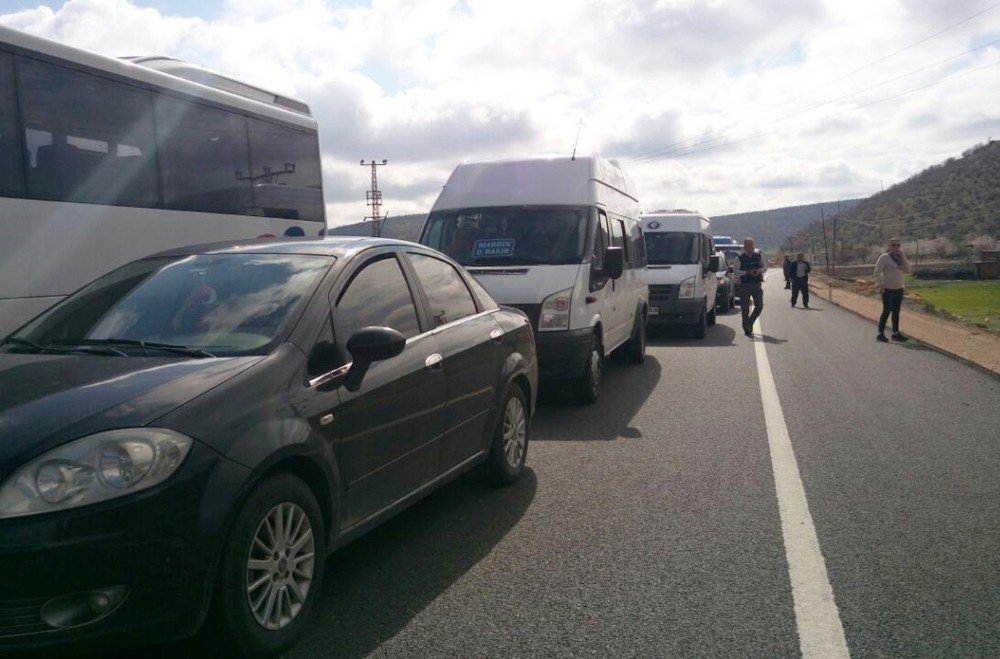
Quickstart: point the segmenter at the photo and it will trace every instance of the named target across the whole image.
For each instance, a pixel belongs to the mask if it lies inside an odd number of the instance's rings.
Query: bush
[[[913,275],[919,279],[948,280],[970,280],[976,278],[976,273],[974,269],[967,266],[942,266],[938,267],[923,267],[917,268],[913,271]]]

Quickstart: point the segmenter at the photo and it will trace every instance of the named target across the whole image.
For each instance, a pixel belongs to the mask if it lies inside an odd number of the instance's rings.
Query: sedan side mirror
[[[616,279],[622,276],[624,269],[624,252],[622,247],[613,246],[606,249],[604,257],[604,263],[600,273],[602,277],[607,277],[611,279]]]
[[[400,332],[388,327],[369,326],[361,329],[354,333],[347,342],[346,346],[353,359],[353,363],[345,378],[344,383],[345,388],[350,391],[358,390],[369,367],[373,362],[390,359],[400,354],[405,347],[406,339]]]

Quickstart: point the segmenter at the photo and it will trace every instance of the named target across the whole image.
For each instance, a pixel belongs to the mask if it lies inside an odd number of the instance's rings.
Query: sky
[[[989,0],[577,0],[282,0],[70,0],[63,2],[0,0],[0,24],[111,56],[153,54],[176,57],[308,102],[319,123],[328,225],[357,222],[370,212],[364,200],[372,175],[360,160],[389,160],[378,172],[384,215],[427,213],[452,169],[461,161],[543,154],[570,155],[578,138],[577,152],[617,159],[633,179],[642,210],[688,208],[715,215],[869,196],[990,138],[1000,139],[1000,3]]]

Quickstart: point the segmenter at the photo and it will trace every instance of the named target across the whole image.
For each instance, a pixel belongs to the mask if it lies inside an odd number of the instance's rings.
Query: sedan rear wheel
[[[523,472],[528,445],[530,420],[525,394],[519,385],[513,384],[507,394],[494,436],[488,461],[490,480],[497,484],[506,484],[517,480]]]

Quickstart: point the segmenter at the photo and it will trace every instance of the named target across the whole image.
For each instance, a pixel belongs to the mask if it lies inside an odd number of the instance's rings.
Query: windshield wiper
[[[27,346],[35,349],[42,352],[48,348],[30,340],[14,336],[10,336],[4,339],[4,343],[6,344]]]
[[[92,347],[84,346],[64,346],[42,345],[30,340],[19,337],[9,337],[3,342],[7,344],[26,346],[34,349],[40,352],[50,352],[62,354],[70,352],[85,352],[95,354],[112,354],[120,356],[127,356],[126,353],[111,346]]]
[[[187,346],[139,340],[111,338],[113,339],[81,339],[71,342],[75,345],[88,346],[106,346],[111,349],[115,349],[115,346],[128,346],[137,347],[146,350],[158,350],[198,358],[215,358],[214,354],[208,352],[201,348],[194,348]]]

